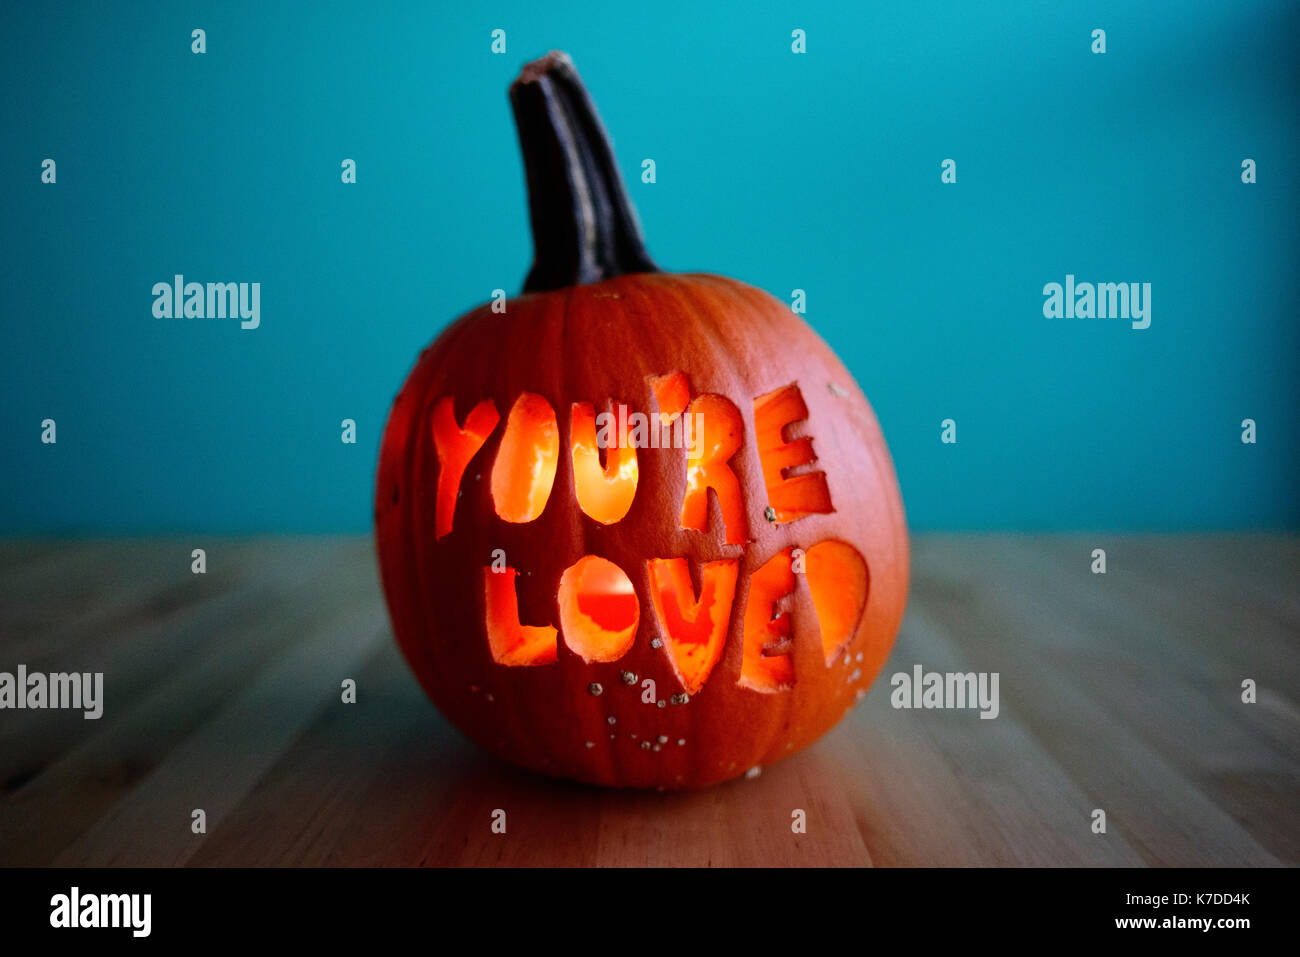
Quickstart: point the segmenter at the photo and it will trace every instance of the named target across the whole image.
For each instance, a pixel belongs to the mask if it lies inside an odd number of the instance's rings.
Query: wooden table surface
[[[70,711],[0,711],[0,864],[137,865],[1295,865],[1300,859],[1300,540],[1294,536],[943,536],[915,538],[911,601],[894,653],[866,699],[816,745],[750,779],[695,793],[609,793],[536,776],[499,763],[458,735],[426,701],[390,637],[369,538],[0,543],[0,671],[104,671],[105,711],[97,722]],[[894,710],[887,677],[920,663],[928,670],[999,672],[1001,714],[982,721],[974,711]],[[340,683],[351,676],[359,685],[356,705],[340,702]],[[190,549],[205,547],[209,571],[191,575]],[[1107,550],[1108,574],[1091,574],[1091,550]],[[491,833],[493,810],[507,811],[507,834]],[[791,833],[792,810],[806,810],[807,833]],[[1242,703],[1241,682],[1257,681],[1257,703]],[[207,834],[190,831],[195,807],[206,812]],[[1106,811],[1107,833],[1091,832],[1095,808]]]

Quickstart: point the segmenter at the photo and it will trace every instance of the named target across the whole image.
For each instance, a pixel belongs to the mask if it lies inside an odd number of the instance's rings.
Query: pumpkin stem
[[[660,271],[646,252],[639,224],[613,155],[612,145],[589,96],[567,54],[556,51],[526,65],[509,90],[525,166],[534,246],[534,262],[524,285],[524,293],[554,290],[574,285],[593,283],[624,274]]]

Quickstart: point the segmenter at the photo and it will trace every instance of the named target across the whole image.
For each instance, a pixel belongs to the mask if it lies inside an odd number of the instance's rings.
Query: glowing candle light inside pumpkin
[[[550,494],[559,460],[559,430],[554,410],[546,398],[525,391],[516,399],[508,415],[506,427],[493,467],[491,482],[493,499],[498,516],[509,523],[530,523],[541,515]]]
[[[566,569],[560,580],[558,596],[562,632],[565,644],[586,662],[609,662],[621,658],[634,642],[639,621],[639,603],[630,579],[618,566],[601,557],[587,555]]]
[[[631,507],[636,491],[639,473],[636,450],[625,435],[620,435],[614,429],[614,441],[605,448],[605,466],[601,466],[595,411],[591,403],[574,403],[571,408],[570,436],[575,498],[583,512],[602,524],[613,524],[623,518]],[[626,407],[624,407],[622,421],[626,421]]]

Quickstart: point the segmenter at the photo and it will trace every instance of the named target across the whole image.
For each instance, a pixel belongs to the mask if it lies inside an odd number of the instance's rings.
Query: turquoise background
[[[730,274],[787,299],[795,286],[808,290],[808,319],[841,355],[872,400],[894,455],[914,529],[1160,529],[1300,526],[1300,389],[1297,308],[1300,141],[1300,6],[1282,2],[830,4],[534,3],[227,3],[5,4],[0,34],[3,347],[0,353],[0,533],[318,532],[367,530],[378,442],[389,404],[419,351],[450,320],[500,287],[517,292],[531,258],[522,172],[505,90],[522,63],[555,47],[569,50],[610,127],[654,256],[666,269]],[[235,321],[155,320],[150,287],[179,271],[195,281],[261,281],[262,328],[245,333]],[[1153,323],[1143,332],[1117,321],[1044,319],[1042,286],[1070,272],[1081,280],[1152,282]],[[940,420],[958,420],[958,445],[939,444]],[[58,445],[38,441],[44,417],[58,420]],[[343,417],[360,425],[355,447],[338,440]],[[358,161],[358,184],[340,184],[342,158]],[[658,183],[640,184],[641,158],[657,160]],[[940,184],[940,161],[957,160],[958,184]],[[808,54],[790,53],[790,30],[807,30]],[[1244,417],[1258,421],[1258,445],[1240,443]],[[1242,158],[1258,161],[1258,184],[1241,184]],[[40,162],[57,160],[58,184],[41,185]],[[1106,29],[1108,53],[1090,53],[1090,30]],[[507,30],[507,54],[490,54],[490,31]],[[192,28],[207,30],[207,54],[190,53]]]

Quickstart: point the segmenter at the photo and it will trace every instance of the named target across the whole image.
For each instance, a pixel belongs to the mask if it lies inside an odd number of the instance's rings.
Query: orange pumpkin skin
[[[829,729],[862,694],[884,664],[901,620],[908,583],[908,539],[892,462],[874,415],[854,380],[824,342],[791,309],[758,289],[716,275],[660,273],[646,252],[603,127],[570,61],[555,53],[526,66],[511,91],[528,177],[536,259],[522,294],[497,313],[486,304],[455,321],[423,352],[392,407],[381,445],[375,493],[376,540],[382,580],[396,639],[424,690],[448,719],[485,748],[526,768],[606,786],[684,788],[709,785],[794,754]],[[666,388],[662,377],[678,373],[707,410],[704,446],[723,436],[729,469],[709,472],[714,489],[699,494],[700,464],[683,447],[638,447],[635,494],[615,494],[616,509],[589,491],[626,463],[626,448],[594,461],[590,415],[622,405],[653,420],[684,406],[685,388]],[[559,449],[520,474],[555,474],[548,492],[512,501],[514,453],[523,447],[513,412],[522,395]],[[592,594],[586,568],[608,569],[588,555],[612,563],[628,577],[621,589]],[[781,481],[813,470],[825,474],[809,498],[790,499]],[[691,632],[685,621],[696,599],[716,613],[717,628]],[[638,611],[599,633],[582,626],[630,610],[629,583]],[[754,402],[794,384],[806,407],[770,399]],[[503,594],[517,598],[517,619],[503,613]],[[690,662],[718,653],[707,675]],[[721,581],[734,574],[734,594],[728,606]],[[514,575],[493,573],[502,559]],[[687,502],[689,468],[697,480]]]
[[[772,296],[745,284],[712,275],[635,274],[511,300],[502,316],[482,306],[456,321],[424,352],[393,405],[382,445],[376,491],[376,528],[382,579],[397,640],[429,697],[462,732],[503,758],[542,772],[609,786],[681,788],[710,785],[795,753],[834,725],[884,665],[902,617],[908,581],[908,536],[892,463],[874,414],[850,374],[813,330]],[[618,401],[648,412],[655,409],[649,378],[678,370],[687,375],[692,395],[715,393],[732,399],[746,421],[743,445],[731,461],[743,490],[749,533],[745,546],[727,546],[717,505],[711,505],[708,532],[680,528],[686,453],[680,449],[638,449],[639,479],[631,509],[619,522],[605,526],[584,515],[575,500],[567,424],[571,403]],[[865,610],[846,651],[827,667],[808,587],[800,575],[792,598],[794,685],[788,691],[762,692],[739,686],[744,612],[753,572],[786,546],[808,548],[828,538],[849,543],[866,559],[869,579]],[[498,547],[518,574],[519,620],[526,624],[560,623],[557,593],[562,571],[586,554],[606,557],[630,576],[640,605],[639,629],[631,649],[616,662],[588,664],[568,649],[561,635],[555,664],[525,667],[496,664],[485,633],[484,571]],[[647,559],[686,557],[693,569],[719,558],[740,558],[725,650],[702,689],[683,704],[644,704],[642,681],[653,678],[657,701],[682,692],[661,637],[651,598]],[[814,437],[818,468],[825,472],[834,511],[778,525],[766,520],[767,494],[755,441],[754,398],[796,382],[810,411],[801,431]],[[551,494],[540,517],[526,524],[504,523],[495,512],[489,478],[508,409],[525,390],[547,398],[560,420],[561,454]],[[430,425],[430,407],[441,397],[454,396],[457,423],[482,399],[492,400],[503,419],[466,468],[450,534],[436,539],[434,491],[439,470]]]

